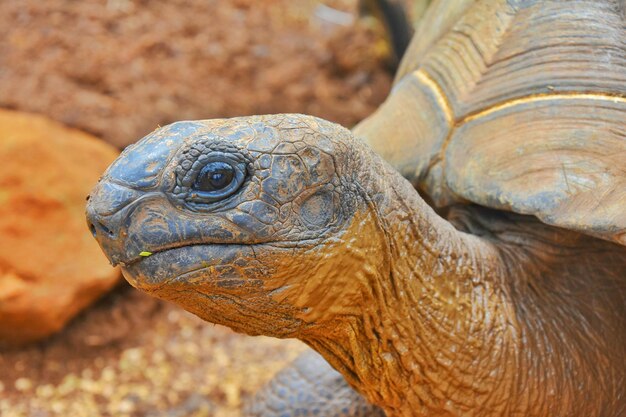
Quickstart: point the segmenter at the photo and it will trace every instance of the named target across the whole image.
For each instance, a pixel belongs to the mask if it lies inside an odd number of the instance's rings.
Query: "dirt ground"
[[[384,42],[371,30],[348,22],[356,9],[356,0],[333,0],[324,3],[350,14],[333,14],[318,1],[308,0],[152,0],[89,0],[78,2],[70,0],[8,0],[0,2],[0,107],[43,113],[54,119],[89,132],[119,146],[133,142],[158,126],[178,120],[286,112],[299,112],[316,115],[350,127],[375,109],[387,93],[391,79],[380,61],[385,52]]]
[[[9,0],[0,2],[0,107],[36,112],[94,134],[122,148],[158,126],[177,120],[279,112],[302,112],[316,115],[351,126],[375,109],[387,93],[392,79],[385,67],[383,42],[373,29],[353,23],[356,0],[340,0],[323,2],[348,14],[337,13],[312,0],[168,0],[89,0],[78,2],[67,0]],[[240,403],[304,348],[299,342],[240,336],[222,327],[207,324],[172,305],[154,300],[123,285],[73,321],[66,330],[39,344],[18,350],[0,352],[0,417],[97,416],[233,416],[237,416]]]
[[[131,417],[238,417],[241,403],[281,368],[306,348],[298,342],[261,337],[248,337],[236,334],[224,327],[206,323],[173,305],[156,300],[124,284],[70,324],[68,328],[47,341],[34,346],[0,353],[0,417],[42,417],[55,416],[92,417],[96,416]]]

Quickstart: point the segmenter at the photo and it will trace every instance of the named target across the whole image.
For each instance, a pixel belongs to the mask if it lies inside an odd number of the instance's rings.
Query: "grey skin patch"
[[[129,204],[141,195],[138,191],[116,184],[108,182],[100,182],[94,189],[91,194],[90,198],[93,197],[94,203],[90,206],[99,216],[108,216],[115,213]]]
[[[105,174],[110,178],[134,188],[143,189],[151,188],[157,186],[160,173],[169,161],[170,157],[183,143],[185,138],[192,135],[204,126],[194,122],[179,122],[157,130],[144,138],[134,145],[126,149],[122,157],[118,158]]]
[[[325,190],[320,190],[310,196],[301,203],[300,214],[305,223],[310,226],[319,227],[329,224],[335,210],[334,200],[332,192]]]
[[[300,193],[306,186],[309,181],[306,170],[301,161],[296,155],[275,155],[273,158],[270,177],[264,180],[262,185],[265,192],[270,195],[279,202],[283,204],[287,202]]]

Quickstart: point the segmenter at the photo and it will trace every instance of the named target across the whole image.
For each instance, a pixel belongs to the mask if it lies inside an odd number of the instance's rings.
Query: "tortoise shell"
[[[426,13],[401,64],[392,93],[379,110],[355,128],[355,133],[360,136],[416,186],[430,196],[436,207],[465,202],[536,216],[545,223],[577,231],[626,245],[626,46],[625,3],[618,1],[571,1],[459,0],[455,1],[435,1]]]

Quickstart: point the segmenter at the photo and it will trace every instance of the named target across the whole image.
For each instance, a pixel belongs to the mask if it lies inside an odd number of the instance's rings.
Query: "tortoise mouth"
[[[148,291],[153,291],[182,277],[190,277],[204,271],[205,275],[216,275],[215,271],[227,265],[231,265],[234,260],[246,257],[253,250],[247,245],[232,243],[206,243],[208,244],[175,245],[137,256],[128,262],[120,263],[123,274],[129,283],[137,288]]]
[[[255,247],[270,246],[283,249],[304,248],[316,246],[323,240],[323,237],[313,239],[306,239],[282,241],[265,241],[248,243],[236,242],[216,242],[186,243],[174,244],[156,248],[148,248],[144,251],[139,252],[136,256],[123,259],[116,259],[112,266],[120,266],[123,268],[127,268],[153,257],[181,249],[196,247],[215,247],[226,246]]]
[[[202,244],[179,244],[168,246],[162,248],[156,249],[152,249],[140,252],[137,256],[129,258],[122,260],[118,260],[114,266],[119,265],[123,268],[127,268],[131,267],[136,264],[153,256],[157,256],[164,253],[187,247],[200,246],[216,245],[220,245],[220,243],[204,243]]]
[[[237,243],[237,242],[185,244],[170,245],[135,257],[123,262],[119,262],[124,276],[131,285],[145,291],[152,292],[170,284],[183,283],[213,283],[223,288],[233,285],[238,282],[248,282],[252,280],[258,280],[261,275],[269,273],[269,267],[259,259],[259,255],[267,248],[274,250],[282,250],[305,249],[318,246],[322,239],[306,240],[278,241],[251,243]]]

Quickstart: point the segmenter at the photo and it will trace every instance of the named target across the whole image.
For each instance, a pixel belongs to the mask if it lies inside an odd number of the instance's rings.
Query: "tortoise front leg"
[[[244,407],[243,416],[248,417],[380,417],[386,416],[382,410],[366,402],[364,398],[350,387],[341,374],[336,371],[316,352],[309,350],[301,355],[291,364],[276,375],[270,382],[260,389],[248,404]]]

